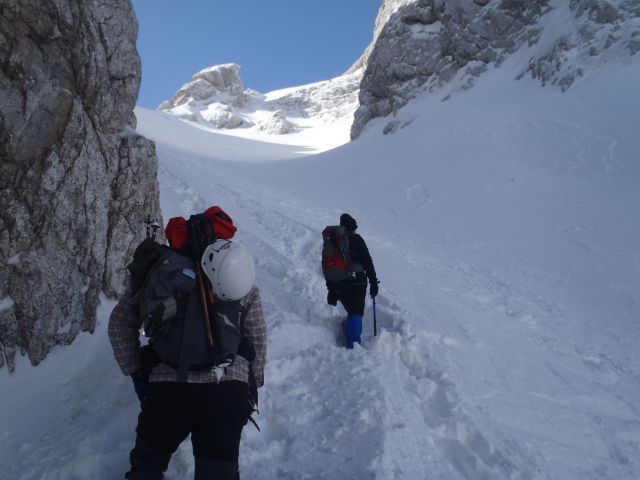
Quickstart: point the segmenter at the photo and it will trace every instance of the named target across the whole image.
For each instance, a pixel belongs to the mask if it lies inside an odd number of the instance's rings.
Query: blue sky
[[[211,65],[234,62],[242,65],[241,76],[245,86],[263,92],[328,79],[344,72],[363,52],[372,39],[375,19],[382,0],[190,0],[182,2],[175,0],[132,0],[140,24],[138,48],[142,60],[143,76],[138,105],[154,109],[164,100],[168,99],[199,70]]]

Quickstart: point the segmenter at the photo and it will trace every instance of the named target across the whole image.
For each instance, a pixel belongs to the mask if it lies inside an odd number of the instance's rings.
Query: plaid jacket
[[[115,357],[124,375],[130,375],[140,368],[140,337],[141,321],[137,313],[138,295],[131,296],[129,291],[122,296],[112,312],[109,320],[108,333]],[[241,299],[241,304],[248,309],[245,321],[245,330],[255,349],[256,357],[252,363],[252,367],[258,387],[262,386],[264,381],[264,368],[266,360],[266,327],[258,288],[254,287],[248,295]],[[225,368],[219,379],[215,370],[189,372],[187,383],[210,383],[228,380],[237,380],[248,382],[249,363],[242,357],[237,356],[233,364]],[[159,364],[154,368],[150,377],[150,382],[177,382],[177,371],[164,364]]]

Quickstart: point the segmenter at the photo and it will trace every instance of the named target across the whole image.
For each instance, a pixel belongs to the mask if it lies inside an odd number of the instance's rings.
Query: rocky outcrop
[[[367,122],[376,117],[383,117],[396,111],[421,91],[427,82],[431,88],[449,82],[462,68],[469,67],[468,73],[470,77],[477,76],[490,63],[500,61],[506,53],[515,50],[525,39],[537,35],[533,26],[547,5],[548,0],[504,0],[491,2],[487,5],[465,0],[392,0],[392,14],[381,29],[369,56],[361,85],[360,106],[356,112],[351,135],[356,139]]]
[[[394,113],[415,96],[425,91],[433,91],[456,78],[461,89],[472,87],[475,78],[492,65],[500,65],[508,55],[523,47],[531,48],[531,60],[522,73],[531,75],[543,84],[552,84],[567,88],[589,68],[606,62],[611,58],[624,58],[640,50],[640,32],[638,28],[638,1],[622,0],[615,3],[604,0],[574,0],[556,3],[545,0],[386,0],[381,7],[372,44],[359,62],[365,70],[359,96],[360,105],[355,115],[350,136],[357,138],[366,124],[372,119]],[[547,28],[545,17],[554,9],[564,9],[570,21]]]
[[[0,366],[14,367],[16,354],[26,353],[34,365],[42,360],[55,345],[70,343],[80,331],[90,331],[94,328],[100,292],[113,296],[123,291],[125,283],[125,264],[132,248],[144,233],[142,223],[148,214],[160,218],[155,145],[134,132],[135,120],[133,112],[140,82],[140,61],[136,50],[137,22],[129,0],[0,0],[0,229]]]
[[[245,90],[240,75],[240,65],[231,63],[209,67],[200,71],[193,75],[192,80],[181,87],[171,100],[163,102],[158,109],[187,120],[201,122],[218,129],[232,129],[252,126],[253,123],[236,111],[245,106],[250,99],[263,97],[250,89]]]
[[[596,70],[606,64],[610,66],[616,63],[627,61],[640,51],[640,3],[635,0],[622,0],[614,3],[604,0],[570,0],[568,8],[575,20],[576,27],[566,29],[554,38],[549,39],[551,46],[540,51],[530,59],[528,68],[523,74],[529,73],[544,85],[551,84],[566,90],[590,71]]]
[[[402,7],[408,5],[415,0],[384,0],[377,15],[375,24],[373,37],[372,41],[366,49],[362,56],[347,70],[347,74],[356,72],[358,70],[366,66],[372,51],[382,30],[393,14]]]
[[[216,101],[226,105],[232,105],[238,107],[242,107],[246,101],[244,87],[240,75],[240,65],[231,63],[209,67],[200,71],[193,75],[192,80],[181,87],[171,100],[162,103],[158,108],[162,110],[166,110],[183,105],[195,105],[199,102],[209,103]]]

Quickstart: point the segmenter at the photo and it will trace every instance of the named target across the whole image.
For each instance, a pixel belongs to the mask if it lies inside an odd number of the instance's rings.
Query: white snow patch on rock
[[[0,300],[0,312],[1,312],[12,309],[14,307],[15,303],[11,297],[7,296]]]

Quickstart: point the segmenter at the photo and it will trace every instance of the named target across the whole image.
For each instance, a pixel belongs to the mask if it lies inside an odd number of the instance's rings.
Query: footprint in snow
[[[417,184],[412,186],[407,187],[406,192],[406,197],[411,207],[412,212],[413,211],[418,209],[424,207],[429,204],[432,200],[428,190],[425,185],[421,184]]]

